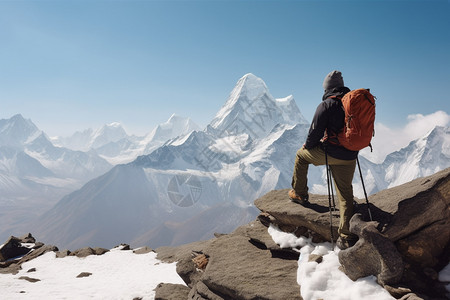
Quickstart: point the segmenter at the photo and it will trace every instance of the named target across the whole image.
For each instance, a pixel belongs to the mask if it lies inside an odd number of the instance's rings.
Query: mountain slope
[[[450,127],[436,127],[425,136],[412,142],[406,147],[387,156],[382,165],[385,172],[385,181],[389,183],[387,187],[393,187],[407,182],[419,177],[429,176],[449,166],[450,166]]]

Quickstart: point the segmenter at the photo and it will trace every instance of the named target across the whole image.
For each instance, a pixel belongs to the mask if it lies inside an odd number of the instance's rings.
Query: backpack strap
[[[339,132],[332,132],[334,131],[329,132],[327,131],[329,130],[325,129],[324,137],[322,139],[322,143],[327,144],[340,145],[340,143],[338,139],[338,136]],[[333,95],[328,97],[324,100],[329,99],[339,100],[342,108],[342,103],[341,101],[342,99],[343,98],[336,95]]]

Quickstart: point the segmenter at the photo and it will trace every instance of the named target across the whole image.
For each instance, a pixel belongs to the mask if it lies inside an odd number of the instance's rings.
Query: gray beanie
[[[323,82],[323,86],[324,90],[331,90],[334,88],[339,87],[343,87],[344,85],[342,74],[340,71],[334,70],[335,71],[331,71],[325,78]]]

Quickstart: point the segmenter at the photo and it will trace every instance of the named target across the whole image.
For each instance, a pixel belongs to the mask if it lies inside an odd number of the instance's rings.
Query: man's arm
[[[326,107],[325,102],[321,102],[317,108],[311,124],[308,136],[306,142],[304,146],[307,149],[311,149],[319,145],[321,139],[323,138],[325,130],[327,127],[328,120]]]

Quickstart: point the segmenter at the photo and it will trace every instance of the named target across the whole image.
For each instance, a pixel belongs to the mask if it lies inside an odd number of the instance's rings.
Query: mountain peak
[[[13,121],[21,120],[25,121],[25,120],[21,114],[16,114],[9,119]]]
[[[210,124],[208,128],[220,134],[241,133],[248,133],[253,139],[265,136],[278,124],[287,124],[292,125],[306,122],[295,103],[293,97],[291,96],[277,100],[271,95],[268,88],[263,80],[250,72],[239,79],[225,104],[224,104]]]
[[[20,147],[24,145],[27,141],[31,140],[37,136],[41,132],[32,121],[28,119],[23,118],[22,114],[17,114],[9,119],[4,119],[0,120],[0,144],[12,145]]]
[[[184,135],[192,131],[196,130],[200,130],[200,127],[193,122],[190,118],[180,116],[176,114],[172,114],[169,119],[165,122],[160,124],[154,129],[152,131],[146,138],[148,141],[157,142],[157,141],[162,142],[176,137],[180,135]]]
[[[265,93],[269,93],[268,89],[264,81],[260,78],[251,73],[248,73],[242,77],[237,83],[230,96],[230,100],[238,100],[233,98],[238,98],[241,94],[245,94],[249,100],[252,100],[259,96],[263,95]]]

